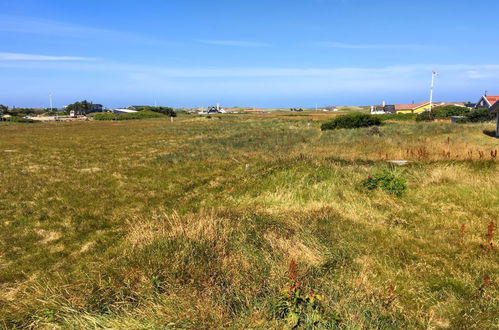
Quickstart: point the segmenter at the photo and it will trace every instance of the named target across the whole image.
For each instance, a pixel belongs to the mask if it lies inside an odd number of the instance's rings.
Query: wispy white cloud
[[[71,71],[102,76],[109,86],[113,86],[112,91],[104,84],[103,89],[113,93],[127,89],[132,93],[169,93],[170,97],[187,96],[192,94],[205,96],[221,94],[226,94],[228,90],[235,95],[272,96],[279,95],[289,97],[317,95],[360,95],[370,95],[374,98],[392,98],[398,94],[407,94],[417,98],[425,98],[433,69],[440,73],[437,84],[439,96],[445,98],[444,92],[455,96],[457,92],[468,98],[475,94],[470,91],[489,88],[499,83],[499,64],[481,65],[468,64],[438,65],[422,64],[380,67],[338,67],[334,68],[264,67],[177,67],[127,64],[102,61],[85,62],[67,61],[56,62],[46,61],[0,61],[0,68],[13,69],[19,73],[24,71],[32,77],[34,70],[49,70],[54,78],[60,73],[63,81],[71,81],[66,75]]]
[[[299,67],[179,67],[140,65],[102,61],[85,62],[71,61],[0,61],[0,69],[4,69],[7,74],[11,71],[21,76],[30,77],[26,80],[0,82],[3,89],[10,98],[5,101],[13,104],[24,98],[27,90],[33,95],[37,94],[41,86],[50,86],[51,90],[57,90],[60,95],[65,95],[67,101],[91,97],[106,100],[114,99],[120,106],[124,103],[134,103],[145,98],[152,99],[160,95],[172,102],[184,105],[188,102],[224,102],[230,100],[236,104],[261,102],[276,100],[309,100],[315,102],[321,99],[327,103],[364,104],[385,101],[396,103],[405,103],[415,100],[426,100],[428,93],[432,69],[440,73],[437,83],[436,96],[439,100],[465,101],[472,100],[483,91],[499,84],[499,64],[454,64],[450,65],[434,64],[424,64],[378,67],[313,67],[309,68]],[[82,77],[100,77],[96,80],[92,78],[91,90],[88,84],[89,79],[73,79],[78,75]],[[51,72],[47,75],[38,74],[42,72]]]
[[[340,84],[345,80],[365,79],[374,78],[392,79],[397,80],[421,75],[423,77],[429,76],[434,69],[440,73],[439,79],[445,79],[450,76],[460,76],[473,79],[488,78],[499,78],[499,64],[421,64],[375,67],[311,67],[307,68],[301,67],[195,67],[191,66],[179,67],[174,67],[158,65],[135,64],[101,61],[88,61],[93,58],[62,56],[52,56],[6,53],[0,53],[0,59],[8,54],[19,61],[6,61],[0,62],[0,67],[32,70],[33,69],[49,69],[58,68],[62,70],[75,70],[101,72],[119,72],[125,74],[132,73],[147,76],[153,75],[158,77],[171,78],[234,78],[311,77],[322,77],[335,80]],[[66,60],[66,63],[50,63],[51,60]],[[21,61],[25,55],[26,62]]]
[[[118,31],[109,29],[93,27],[58,21],[30,17],[2,15],[0,13],[0,32],[4,32],[39,35],[44,35],[54,37],[85,39],[94,40],[101,40],[122,42],[126,39],[127,44],[134,43],[141,43],[159,45],[174,45],[178,46],[178,43],[167,41],[160,38],[135,33],[127,31]]]
[[[417,49],[426,48],[428,47],[423,45],[409,44],[354,44],[338,42],[327,41],[323,42],[318,42],[314,45],[332,48],[345,49]]]
[[[268,47],[271,45],[270,44],[258,42],[245,41],[239,40],[199,40],[196,42],[212,45],[226,46],[239,47]]]
[[[83,57],[73,56],[58,56],[46,55],[32,54],[16,53],[12,53],[0,52],[0,61],[89,61],[96,60],[96,58]]]

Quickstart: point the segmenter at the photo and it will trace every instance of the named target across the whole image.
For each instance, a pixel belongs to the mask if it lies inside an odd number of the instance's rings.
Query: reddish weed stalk
[[[297,265],[294,259],[292,259],[289,266],[289,271],[288,275],[290,280],[289,291],[294,291],[300,287],[300,284],[297,279]]]
[[[485,291],[491,284],[491,280],[489,276],[490,275],[485,275],[483,279],[482,285],[479,287],[478,292],[479,295],[483,295]]]
[[[388,307],[396,298],[395,291],[395,286],[392,284],[390,284],[389,288],[389,292],[388,297],[385,302],[385,306]]]
[[[464,237],[465,231],[466,227],[465,229],[465,224],[462,224],[460,228],[460,240],[461,244],[464,243]]]
[[[487,247],[492,248],[493,248],[493,239],[494,223],[491,221],[488,226],[487,229]]]

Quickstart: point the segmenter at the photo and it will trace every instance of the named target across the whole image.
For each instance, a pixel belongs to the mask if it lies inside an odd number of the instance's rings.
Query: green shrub
[[[417,115],[416,120],[417,122],[426,121],[432,121],[436,118],[435,117],[432,112],[428,111],[425,111]]]
[[[169,107],[150,107],[148,110],[166,115],[170,117],[176,117],[177,115],[173,108]]]
[[[132,120],[143,119],[158,118],[162,118],[166,116],[163,114],[151,111],[145,110],[146,111],[141,111],[134,113],[118,114],[120,115],[108,113],[99,113],[94,115],[93,118],[96,120]]]
[[[335,117],[329,121],[322,124],[321,126],[321,130],[330,130],[334,129],[347,128],[347,129],[364,127],[377,126],[381,125],[381,120],[378,118],[368,114],[358,113],[349,113],[351,114],[342,115]]]
[[[362,186],[370,190],[380,189],[397,196],[400,196],[406,191],[407,187],[405,180],[388,171],[384,171],[374,175],[369,175],[368,178],[362,181]]]
[[[453,116],[462,116],[469,112],[469,109],[465,107],[456,106],[452,105],[449,105],[445,106],[438,106],[432,109],[432,114],[433,114],[435,118],[447,118]]]
[[[116,120],[117,115],[110,113],[97,113],[92,116],[92,118],[96,120]]]
[[[135,106],[134,109],[138,111],[150,111],[154,112],[161,113],[170,117],[176,117],[177,115],[173,108],[169,107],[155,106]]]
[[[449,105],[445,106],[440,106],[433,108],[431,112],[435,118],[447,118],[453,116],[463,116],[470,112],[470,109],[466,107],[452,105]]]
[[[463,123],[472,122],[470,123],[486,122],[495,120],[496,116],[496,113],[489,110],[490,109],[484,108],[480,108],[478,109],[472,110],[465,114],[465,118],[462,118],[458,120],[459,123]]]
[[[32,119],[21,117],[13,116],[11,117],[5,118],[5,120],[10,122],[27,123],[38,123],[40,122]]]
[[[379,119],[382,121],[390,120],[397,121],[411,121],[416,119],[417,114],[408,113],[406,114],[398,114],[394,113],[396,114],[382,114],[374,115],[372,116]]]

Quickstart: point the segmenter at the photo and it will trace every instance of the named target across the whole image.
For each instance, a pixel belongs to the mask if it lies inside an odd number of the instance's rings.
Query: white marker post
[[[435,76],[439,75],[438,74],[437,72],[433,71],[432,70],[432,75],[430,91],[430,105],[429,109],[430,113],[432,111],[433,101],[433,94],[434,86]]]

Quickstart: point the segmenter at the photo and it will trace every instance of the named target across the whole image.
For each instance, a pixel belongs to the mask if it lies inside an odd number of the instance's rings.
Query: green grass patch
[[[92,116],[95,120],[105,121],[108,120],[133,120],[146,119],[161,118],[166,117],[166,115],[155,111],[143,110],[145,111],[141,111],[134,113],[119,114],[105,113],[98,113]]]

